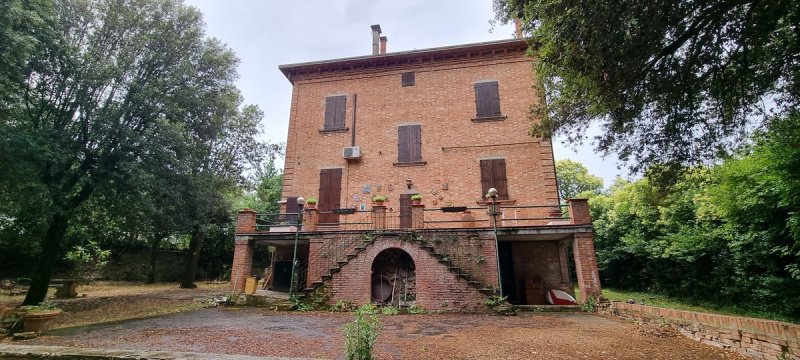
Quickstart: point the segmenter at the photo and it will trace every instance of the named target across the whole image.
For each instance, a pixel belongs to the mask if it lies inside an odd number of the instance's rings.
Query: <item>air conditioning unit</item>
[[[344,147],[343,152],[343,158],[349,161],[359,161],[361,158],[360,147],[358,146],[353,146],[351,147]]]

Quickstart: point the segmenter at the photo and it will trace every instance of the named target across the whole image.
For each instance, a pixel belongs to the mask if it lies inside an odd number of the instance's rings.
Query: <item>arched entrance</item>
[[[415,269],[414,261],[408,253],[398,248],[390,248],[380,252],[375,258],[372,265],[371,288],[371,298],[374,303],[382,305],[399,306],[409,306],[416,300]]]

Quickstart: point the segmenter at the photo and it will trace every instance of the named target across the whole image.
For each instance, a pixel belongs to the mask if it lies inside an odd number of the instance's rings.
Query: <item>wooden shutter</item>
[[[400,194],[400,229],[407,229],[411,228],[412,224],[412,215],[411,198],[412,194]]]
[[[286,216],[285,221],[292,223],[296,222],[297,218],[298,206],[297,202],[298,196],[288,196],[286,202]]]
[[[499,89],[497,81],[491,82],[483,82],[474,84],[476,99],[476,117],[487,117],[500,116]]]
[[[405,72],[407,73],[402,73],[402,85],[403,87],[410,86],[414,86],[415,84],[415,73],[413,72]]]
[[[321,212],[319,219],[319,223],[338,223],[338,215],[333,213],[326,213],[340,207],[341,183],[342,169],[322,169],[320,172],[319,202],[318,207]]]
[[[398,127],[398,162],[418,162],[422,161],[421,150],[421,125],[407,125]]]
[[[338,96],[332,96],[326,97],[326,104],[324,130],[341,129],[345,128],[346,100],[346,95],[342,95]]]
[[[481,160],[480,163],[481,176],[482,192],[482,199],[488,192],[489,188],[494,187],[498,192],[498,200],[505,200],[509,199],[506,172],[506,166],[505,159],[492,159],[490,160]]]

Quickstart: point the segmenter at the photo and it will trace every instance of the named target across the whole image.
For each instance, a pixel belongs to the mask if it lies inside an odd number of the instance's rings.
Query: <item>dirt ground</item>
[[[260,308],[225,308],[201,309],[193,299],[221,290],[213,287],[199,290],[185,290],[169,287],[136,292],[122,292],[112,297],[94,296],[74,300],[64,308],[67,312],[47,335],[31,340],[12,342],[21,345],[55,345],[71,347],[182,351],[267,356],[343,358],[344,344],[342,326],[353,319],[353,314],[318,312],[275,312]],[[376,358],[383,359],[643,359],[746,359],[740,355],[700,344],[667,329],[647,327],[585,313],[522,313],[517,316],[507,317],[491,315],[408,315],[380,316],[383,324],[376,348]]]

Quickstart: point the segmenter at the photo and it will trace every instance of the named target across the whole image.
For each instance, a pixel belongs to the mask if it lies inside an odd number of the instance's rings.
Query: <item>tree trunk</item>
[[[56,214],[51,218],[49,227],[44,237],[41,242],[41,250],[42,250],[38,264],[32,275],[32,281],[22,305],[36,305],[44,301],[46,297],[51,276],[52,269],[60,250],[60,245],[67,229],[68,219],[64,214]]]
[[[155,234],[153,239],[151,239],[150,259],[150,267],[147,280],[147,283],[151,284],[156,282],[157,264],[159,250],[162,242],[163,238],[160,234]]]
[[[199,257],[200,250],[205,235],[200,226],[199,225],[194,227],[189,245],[189,249],[186,260],[184,272],[180,286],[182,288],[194,288],[198,287],[194,284]]]

